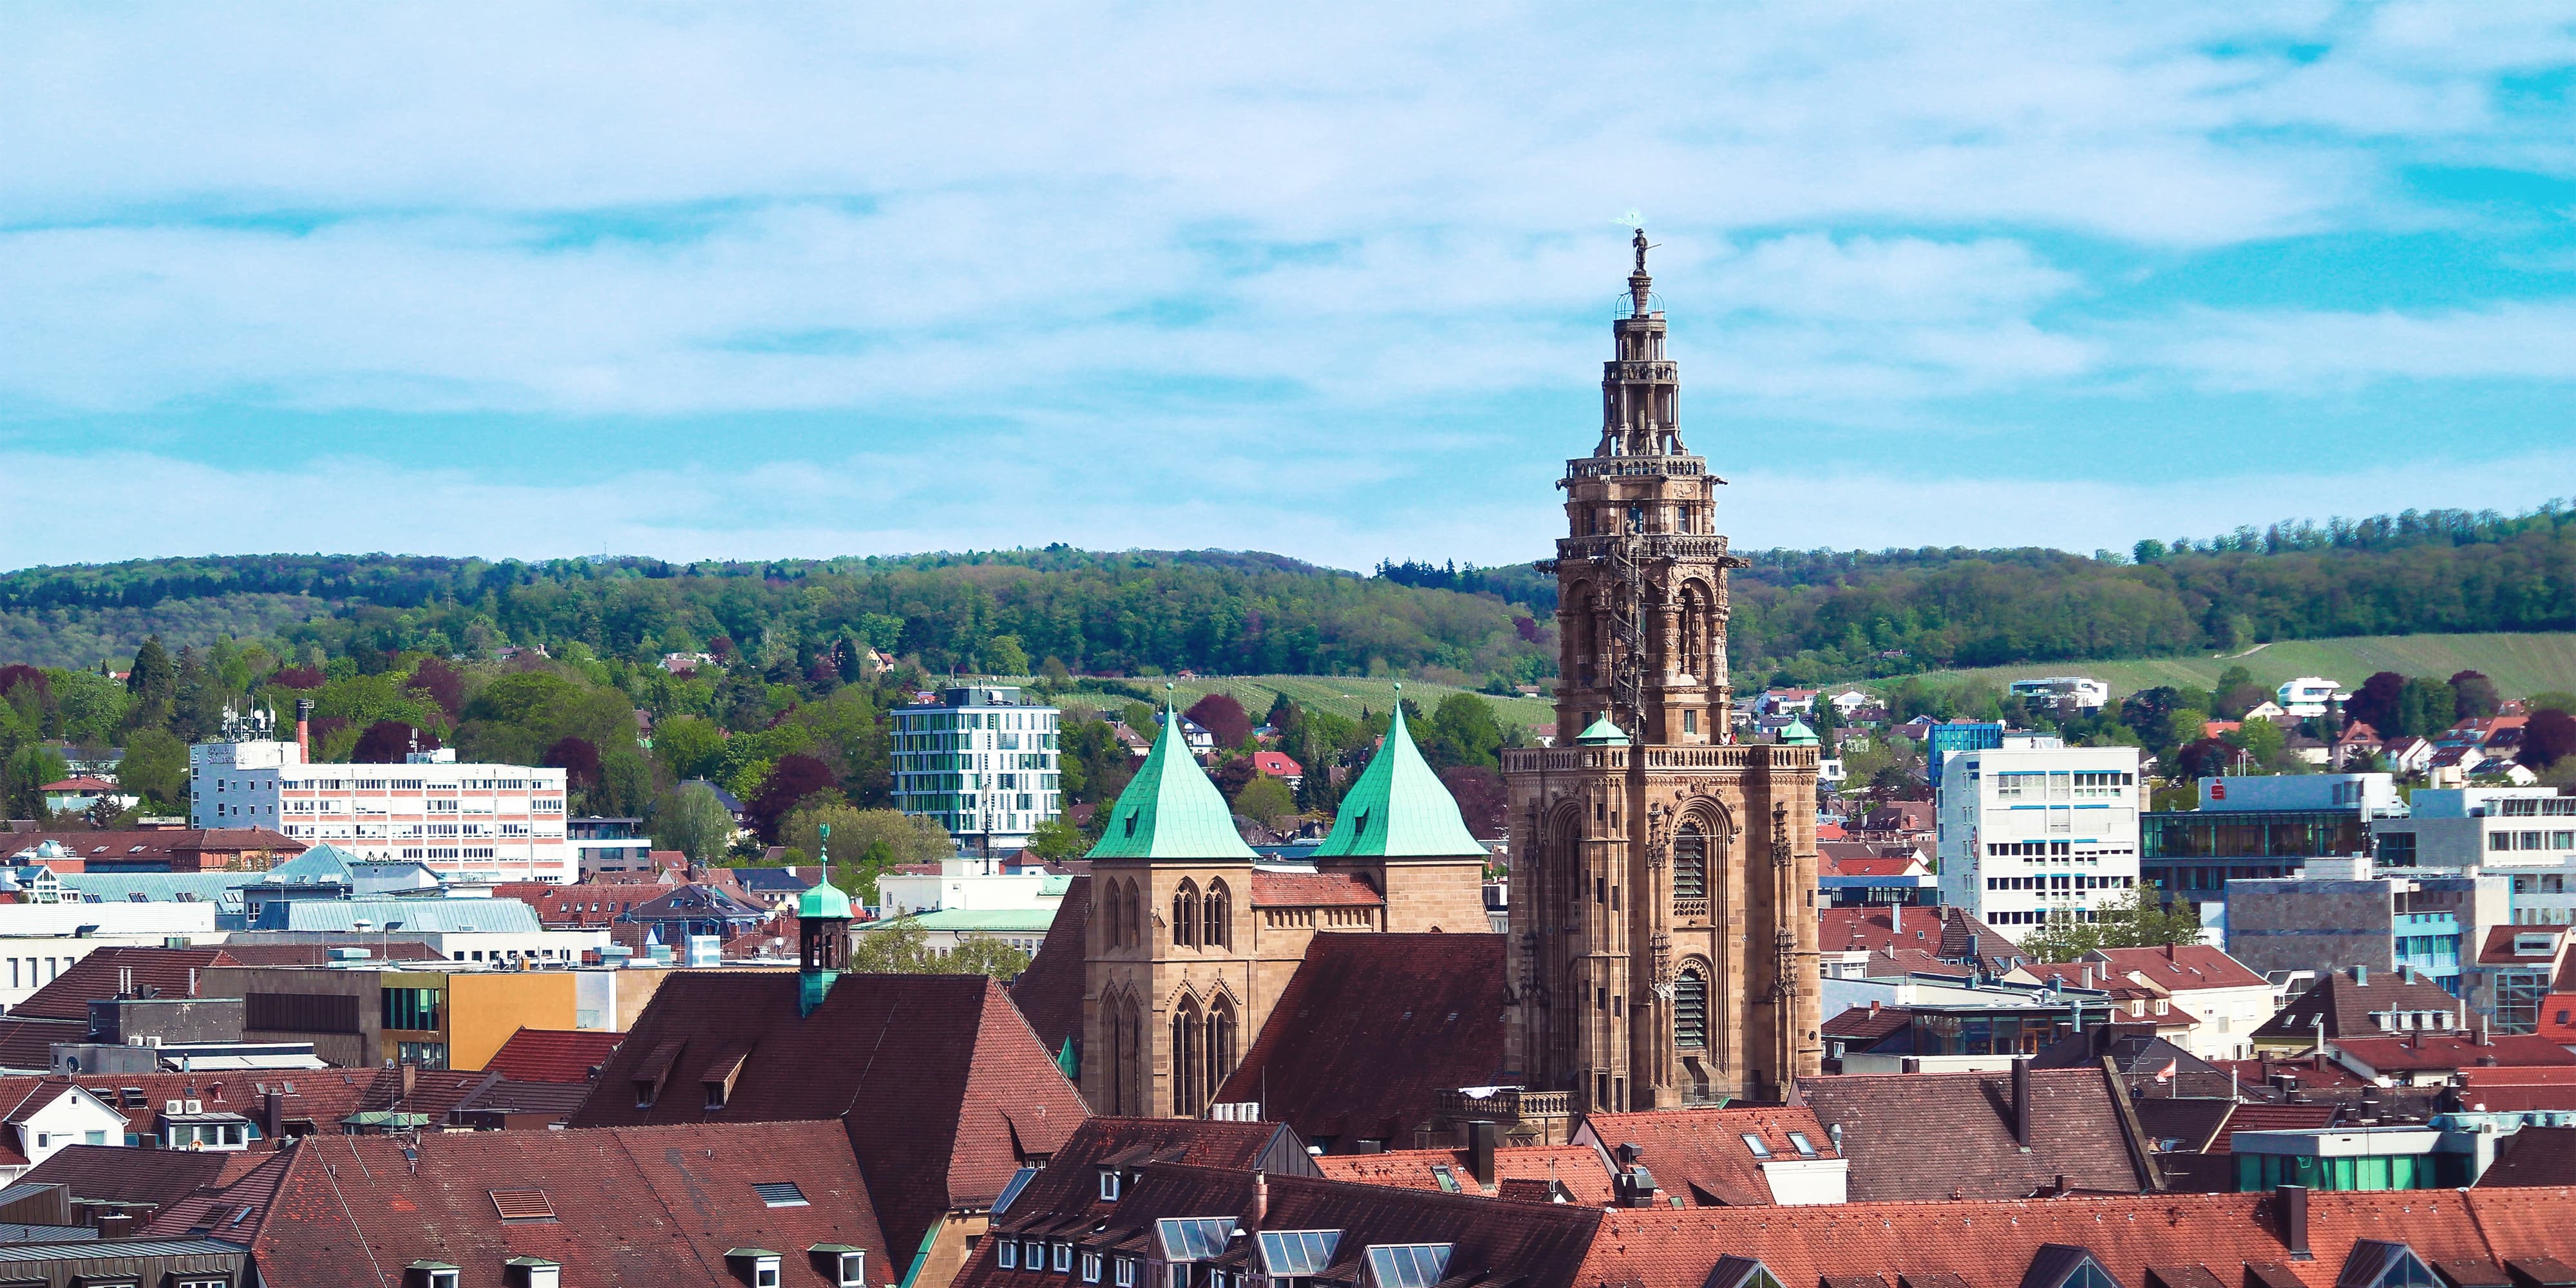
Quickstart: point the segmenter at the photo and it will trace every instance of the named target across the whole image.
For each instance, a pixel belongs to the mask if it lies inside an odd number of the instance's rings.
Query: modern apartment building
[[[2304,718],[2312,718],[2324,715],[2330,704],[2348,700],[2352,695],[2337,681],[2326,677],[2302,676],[2285,682],[2276,689],[2277,702],[2287,714]]]
[[[2060,908],[2092,921],[2100,908],[2124,898],[2139,876],[2139,751],[2132,747],[2070,748],[2051,735],[2010,734],[2000,747],[1949,753],[1937,797],[1941,899],[2017,939]]]
[[[1059,711],[1053,707],[1027,703],[1016,686],[975,685],[946,688],[935,701],[894,710],[893,793],[898,809],[938,820],[969,850],[985,851],[1022,849],[1038,824],[1058,818],[1061,800],[1058,772]]]
[[[266,828],[309,844],[326,841],[364,860],[418,861],[440,875],[565,884],[577,880],[576,854],[565,838],[566,770],[456,762],[451,751],[416,753],[404,764],[308,764],[300,744],[277,739],[199,743],[190,749],[190,826],[201,828]]]
[[[2142,816],[2142,879],[2161,890],[2167,902],[2182,897],[2203,905],[2204,922],[2212,919],[2229,881],[2303,876],[2312,859],[2355,859],[2369,854],[2374,821],[2405,816],[2408,808],[2388,773],[2209,777],[2200,779],[2198,809],[2148,812]]]

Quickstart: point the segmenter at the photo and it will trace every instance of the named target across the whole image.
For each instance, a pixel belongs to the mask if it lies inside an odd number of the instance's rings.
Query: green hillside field
[[[2428,634],[2283,641],[2235,655],[2082,662],[2036,663],[1924,673],[1925,681],[1939,686],[1965,679],[2001,684],[2011,680],[2056,675],[2080,675],[2108,682],[2116,699],[2136,690],[2164,685],[2209,688],[2228,666],[2243,665],[2258,683],[2270,687],[2300,676],[2323,676],[2353,688],[2378,671],[2443,678],[2465,669],[2489,675],[2504,696],[2515,697],[2551,690],[2576,690],[2576,632],[2540,633]],[[1861,687],[1883,692],[1898,680],[1863,681]]]

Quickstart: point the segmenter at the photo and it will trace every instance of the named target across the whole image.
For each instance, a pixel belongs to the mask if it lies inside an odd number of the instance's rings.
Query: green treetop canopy
[[[1454,798],[1422,756],[1409,733],[1399,699],[1390,727],[1378,752],[1342,800],[1334,830],[1314,855],[1319,859],[1341,856],[1398,857],[1484,857],[1487,850],[1470,835]]]
[[[1090,859],[1211,859],[1252,861],[1257,857],[1236,832],[1228,802],[1192,757],[1178,726],[1178,714],[1167,702],[1161,729],[1148,757],[1117,800],[1101,836],[1086,857]]]

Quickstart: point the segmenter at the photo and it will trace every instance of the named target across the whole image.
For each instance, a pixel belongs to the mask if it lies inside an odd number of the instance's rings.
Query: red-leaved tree
[[[753,817],[754,830],[765,843],[777,844],[780,825],[799,804],[809,797],[836,789],[836,778],[828,765],[812,756],[791,753],[778,758],[747,806]]]
[[[353,763],[388,764],[402,763],[411,750],[429,751],[441,747],[441,742],[435,734],[398,720],[381,720],[370,725],[362,732],[352,753]]]
[[[1252,724],[1248,714],[1237,699],[1223,692],[1214,692],[1204,697],[1184,712],[1185,716],[1208,730],[1220,749],[1239,748],[1251,736]]]
[[[2532,713],[2525,724],[2517,759],[2525,766],[2536,771],[2548,768],[2565,757],[2576,754],[2576,715],[2552,708]]]

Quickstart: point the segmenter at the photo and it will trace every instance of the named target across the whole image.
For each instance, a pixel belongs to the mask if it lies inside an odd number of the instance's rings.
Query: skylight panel
[[[1233,1217],[1212,1218],[1163,1218],[1156,1221],[1157,1236],[1163,1247],[1165,1260],[1173,1262],[1203,1261],[1224,1251],[1235,1225]]]
[[[775,1208],[809,1206],[808,1201],[797,1184],[793,1182],[780,1181],[776,1182],[754,1183],[753,1188],[766,1207]]]
[[[1272,1277],[1309,1277],[1319,1274],[1330,1266],[1341,1235],[1339,1230],[1263,1231],[1257,1236],[1265,1273]]]
[[[1400,1244],[1372,1246],[1366,1251],[1366,1263],[1376,1288],[1430,1288],[1440,1282],[1445,1275],[1452,1248],[1450,1244]]]

